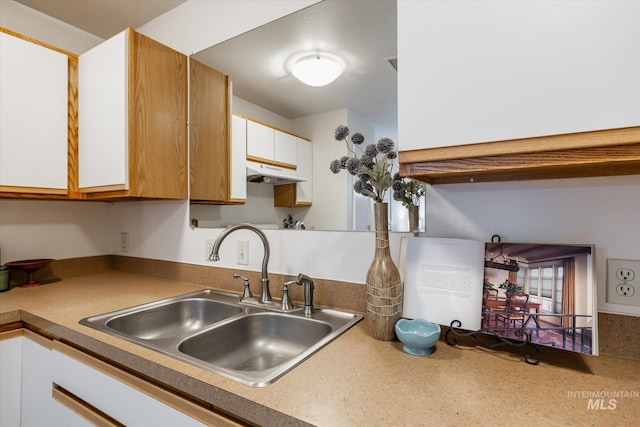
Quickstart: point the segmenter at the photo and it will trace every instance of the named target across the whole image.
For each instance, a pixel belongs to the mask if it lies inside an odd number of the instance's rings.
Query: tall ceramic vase
[[[366,276],[367,296],[366,316],[373,337],[382,341],[392,341],[395,336],[394,325],[402,317],[403,287],[399,272],[390,255],[388,225],[388,203],[375,203],[374,208],[376,230],[375,235],[375,249],[374,258]]]

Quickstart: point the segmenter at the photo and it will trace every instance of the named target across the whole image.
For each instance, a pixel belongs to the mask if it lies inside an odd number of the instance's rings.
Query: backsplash
[[[110,255],[99,256],[56,260],[48,267],[38,272],[36,277],[43,283],[54,286],[56,281],[68,278],[114,270],[171,280],[186,282],[227,291],[241,293],[242,283],[234,280],[232,276],[235,270],[166,261]],[[637,333],[640,328],[640,317],[613,314],[600,312],[598,318],[600,353],[621,357],[640,360],[640,340]],[[315,279],[315,289],[314,300],[316,305],[363,313],[365,312],[365,286],[362,284],[319,279]],[[270,274],[271,294],[278,299],[282,294],[282,283],[293,278],[276,274]],[[257,285],[260,281],[260,272],[243,271],[253,284],[254,294],[258,292]],[[303,301],[302,289],[297,287],[289,291],[293,301]],[[12,272],[12,281],[14,285],[24,279],[19,272]]]

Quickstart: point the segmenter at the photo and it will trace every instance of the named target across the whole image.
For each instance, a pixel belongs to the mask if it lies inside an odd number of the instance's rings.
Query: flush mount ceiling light
[[[307,85],[316,87],[328,85],[340,76],[343,71],[342,65],[334,59],[328,56],[320,54],[313,54],[298,59],[293,66],[292,71],[292,75]]]

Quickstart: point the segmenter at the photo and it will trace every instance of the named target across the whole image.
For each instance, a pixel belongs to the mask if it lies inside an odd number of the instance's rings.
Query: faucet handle
[[[240,301],[247,299],[253,298],[253,296],[251,292],[250,287],[249,279],[237,273],[234,273],[233,276],[234,279],[242,279],[244,282],[244,290],[243,294],[240,299]]]
[[[291,310],[291,309],[295,307],[291,301],[291,300],[288,293],[288,289],[289,285],[296,284],[297,284],[297,280],[292,280],[294,281],[290,281],[284,282],[283,287],[282,305],[281,307],[283,311]]]

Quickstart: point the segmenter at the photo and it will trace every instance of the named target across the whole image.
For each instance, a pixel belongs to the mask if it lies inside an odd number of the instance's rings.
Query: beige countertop
[[[366,322],[361,322],[270,386],[253,388],[78,324],[82,318],[201,289],[200,286],[113,271],[68,279],[34,288],[15,288],[0,294],[0,325],[22,320],[30,327],[96,354],[142,376],[254,423],[262,425],[300,425],[309,424],[327,426],[508,425],[609,426],[637,425],[640,418],[640,361],[606,356],[596,357],[545,349],[539,366],[527,365],[518,354],[475,347],[471,341],[455,347],[439,341],[435,353],[425,358],[404,354],[400,342],[377,342],[367,334]],[[598,398],[604,398],[602,403],[592,407]]]

